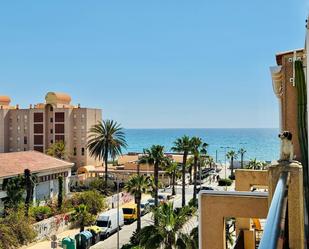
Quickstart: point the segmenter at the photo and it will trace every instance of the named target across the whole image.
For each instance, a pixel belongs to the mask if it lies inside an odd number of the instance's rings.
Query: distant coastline
[[[144,148],[147,148],[154,144],[159,144],[164,146],[166,152],[171,152],[171,148],[175,139],[184,135],[201,137],[206,142],[209,144],[208,153],[215,158],[217,149],[218,160],[224,161],[224,149],[220,148],[228,146],[237,151],[241,147],[245,148],[247,152],[245,156],[246,161],[252,158],[256,158],[259,160],[274,160],[278,158],[279,152],[279,140],[277,136],[280,128],[126,128],[125,131],[128,144],[128,148],[123,152],[142,152]]]

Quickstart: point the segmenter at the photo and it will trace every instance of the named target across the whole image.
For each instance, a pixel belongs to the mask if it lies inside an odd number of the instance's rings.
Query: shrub
[[[229,178],[231,180],[235,180],[235,175],[230,175]]]
[[[218,181],[218,185],[221,186],[231,186],[232,182],[233,181],[227,178],[225,179],[221,179]]]
[[[115,181],[109,180],[107,182],[107,188],[105,185],[105,180],[101,178],[97,178],[93,180],[89,183],[89,189],[91,190],[95,190],[99,191],[104,194],[108,194],[112,193],[116,190],[116,186],[114,182]]]
[[[51,215],[52,217],[52,209],[48,206],[37,206],[35,207],[31,207],[30,210],[30,214],[36,221],[40,221],[44,219],[49,218]]]
[[[16,210],[10,210],[8,211],[8,215],[4,218],[0,219],[0,229],[4,232],[8,230],[5,228],[9,228],[11,232],[10,234],[11,234],[15,235],[9,240],[14,244],[10,245],[6,244],[3,248],[17,248],[13,245],[17,242],[19,246],[27,244],[31,242],[35,239],[36,235],[36,233],[32,225],[33,221],[30,217],[26,217],[23,208],[19,208],[16,212]]]
[[[106,207],[104,198],[99,192],[94,190],[89,190],[91,191],[87,191],[80,193],[76,193],[71,199],[73,207],[76,207],[82,204],[84,204],[87,208],[88,212],[94,215],[96,215]]]

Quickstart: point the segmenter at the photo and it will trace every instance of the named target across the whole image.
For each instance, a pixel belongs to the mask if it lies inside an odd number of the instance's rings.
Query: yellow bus
[[[126,204],[122,206],[123,214],[124,218],[124,222],[127,224],[135,221],[136,219],[137,221],[137,205],[133,203],[129,203],[131,204]]]

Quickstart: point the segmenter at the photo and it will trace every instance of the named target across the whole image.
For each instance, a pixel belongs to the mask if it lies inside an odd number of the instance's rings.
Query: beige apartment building
[[[7,96],[0,96],[0,152],[13,152],[33,150],[41,152],[45,152],[50,145],[61,140],[65,142],[69,160],[74,163],[78,167],[86,165],[98,165],[101,163],[90,156],[86,148],[87,142],[88,132],[91,126],[102,120],[102,109],[87,108],[71,105],[71,98],[69,95],[62,93],[48,92],[45,97],[45,103],[41,103],[29,106],[29,108],[25,109],[20,108],[19,105],[11,106],[11,99]]]

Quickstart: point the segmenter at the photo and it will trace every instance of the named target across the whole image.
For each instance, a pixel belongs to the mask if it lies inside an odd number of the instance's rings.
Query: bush
[[[104,197],[99,192],[94,190],[89,190],[91,191],[87,191],[80,193],[76,193],[71,199],[73,207],[76,207],[82,204],[84,204],[87,208],[87,209],[91,214],[96,215],[100,212],[106,208],[105,201]]]
[[[40,221],[44,219],[48,218],[52,216],[52,209],[48,206],[37,206],[35,207],[31,207],[30,210],[30,214],[36,221]]]
[[[111,180],[107,180],[107,189],[105,185],[105,180],[101,178],[99,178],[92,180],[89,184],[89,189],[92,190],[96,190],[101,192],[102,193],[107,195],[108,194],[113,193],[116,189],[116,184]]]
[[[227,178],[225,179],[221,179],[218,181],[218,185],[221,186],[231,186],[232,182],[233,181]]]
[[[231,180],[235,180],[235,175],[230,175],[229,178]]]
[[[19,210],[10,210],[9,209],[8,214],[5,218],[1,218],[0,221],[0,228],[1,232],[5,232],[7,235],[11,237],[9,241],[6,241],[5,245],[3,246],[2,241],[4,236],[3,233],[0,237],[0,248],[11,248],[16,248],[15,245],[17,242],[19,247],[20,246],[30,243],[36,238],[36,233],[32,226],[33,220],[31,217],[26,217],[24,213],[24,208],[19,208]]]

